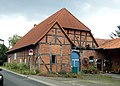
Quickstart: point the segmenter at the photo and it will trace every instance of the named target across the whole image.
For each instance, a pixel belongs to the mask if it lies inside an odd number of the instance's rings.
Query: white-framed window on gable
[[[17,57],[17,53],[14,53],[14,59],[15,61]]]

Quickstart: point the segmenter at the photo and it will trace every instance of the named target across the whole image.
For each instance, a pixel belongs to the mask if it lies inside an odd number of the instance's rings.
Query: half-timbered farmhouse
[[[32,68],[40,68],[38,69],[42,72],[50,72],[48,73],[55,72],[59,72],[63,71],[70,72],[78,72],[86,68],[88,62],[93,63],[93,61],[96,57],[94,53],[95,52],[94,49],[99,46],[98,45],[95,40],[92,34],[90,29],[81,22],[66,9],[64,8],[54,14],[49,17],[39,24],[34,26],[28,33],[24,36],[9,50],[7,54],[8,56],[8,60],[9,62],[16,61],[19,63],[23,62],[27,64],[27,63],[31,65]]]

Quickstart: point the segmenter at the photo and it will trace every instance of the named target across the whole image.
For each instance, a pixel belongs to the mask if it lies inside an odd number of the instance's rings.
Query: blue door
[[[79,54],[76,52],[72,52],[72,57],[71,55],[72,59],[72,72],[74,73],[78,73],[79,71],[79,67],[80,69],[79,64],[80,66],[79,59]]]

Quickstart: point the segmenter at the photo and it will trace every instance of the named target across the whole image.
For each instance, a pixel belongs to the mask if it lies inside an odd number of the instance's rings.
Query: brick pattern
[[[66,37],[61,30],[59,26],[55,25],[46,35],[43,39],[44,40],[39,41],[41,42],[40,47],[40,54],[43,61],[44,61],[50,71],[50,63],[52,66],[52,72],[60,72],[62,70],[71,72],[70,71],[70,56],[71,50],[70,52],[71,48],[71,45],[67,38]],[[56,60],[54,64],[51,64],[50,61],[51,55],[55,55],[55,58]],[[44,69],[42,68],[41,67],[43,67],[42,61],[40,62],[42,66],[40,67],[40,70],[44,72],[46,71],[45,66]]]

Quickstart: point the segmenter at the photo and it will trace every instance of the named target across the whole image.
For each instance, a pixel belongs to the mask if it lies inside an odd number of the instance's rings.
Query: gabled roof
[[[95,38],[96,42],[97,42],[98,46],[100,46],[112,40],[113,39],[103,39]]]
[[[51,26],[51,24],[52,26],[54,22],[57,21],[59,22],[62,28],[69,28],[81,30],[89,31],[91,30],[87,27],[76,18],[67,10],[64,8],[60,10],[51,16],[49,17],[45,20],[33,28],[24,36],[13,46],[14,47],[7,52],[9,52],[13,51],[17,49],[25,47],[30,45],[34,45],[41,39],[44,34],[46,34],[46,33]]]
[[[104,49],[116,49],[120,48],[120,38],[115,38],[117,39],[113,39],[106,42],[100,46],[99,45],[99,49],[103,48]]]

